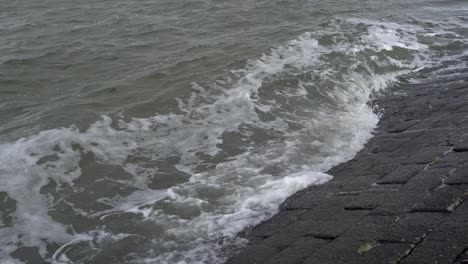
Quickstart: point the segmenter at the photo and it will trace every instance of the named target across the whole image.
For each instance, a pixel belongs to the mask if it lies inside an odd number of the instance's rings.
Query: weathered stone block
[[[269,259],[278,253],[278,249],[264,245],[254,245],[245,249],[242,253],[235,256],[229,259],[225,264],[258,264],[265,263]]]
[[[417,264],[440,263],[452,263],[463,250],[465,245],[461,243],[456,242],[450,243],[435,241],[426,240],[419,245],[405,258],[398,263],[405,264]]]
[[[409,180],[409,182],[403,186],[402,190],[412,192],[431,191],[435,189],[441,185],[446,177],[449,175],[452,169],[451,167],[439,168],[432,169],[434,168],[429,167],[428,169],[422,170],[415,176]]]
[[[438,226],[434,231],[430,233],[427,239],[434,241],[447,242],[453,241],[457,241],[468,245],[468,218],[455,218],[457,219],[452,218],[449,222],[445,222]]]
[[[418,119],[414,119],[412,120],[406,121],[397,124],[388,129],[387,130],[388,133],[399,133],[403,132],[407,130],[413,126],[419,123],[421,121]]]
[[[403,162],[403,164],[421,164],[425,165],[428,164],[432,164],[438,161],[439,160],[441,160],[446,152],[450,151],[450,148],[446,147],[432,147],[428,148],[420,149],[414,156],[408,157]]]
[[[361,192],[358,196],[354,197],[352,201],[345,206],[344,210],[372,210],[381,205],[387,203],[385,202],[394,197],[399,195],[399,191],[395,191],[391,189],[389,190],[370,190],[363,192]]]
[[[260,224],[254,228],[252,230],[247,236],[263,237],[265,238],[271,235],[275,232],[292,223],[298,220],[300,216],[307,212],[306,210],[294,210],[290,211],[281,211],[279,212],[271,218]]]
[[[415,212],[451,212],[465,199],[468,194],[468,185],[462,186],[464,185],[446,185],[439,188],[427,195],[423,201],[415,205],[412,211]]]
[[[446,184],[468,184],[468,164],[455,170],[452,175],[449,176],[445,181]]]
[[[276,255],[265,262],[267,264],[296,264],[303,263],[304,260],[322,247],[330,242],[329,240],[319,239],[312,237],[302,237],[285,249]]]
[[[283,203],[280,209],[283,210],[300,210],[304,209],[308,210],[312,209],[318,211],[332,209],[330,210],[335,210],[342,209],[351,199],[350,197],[342,196],[319,196],[314,192],[308,192],[295,199],[290,199]]]
[[[422,170],[424,166],[422,165],[408,164],[410,165],[405,165],[397,167],[384,177],[380,180],[376,182],[379,184],[403,184],[407,182],[420,171]]]
[[[364,211],[342,211],[333,217],[325,220],[320,220],[310,221],[310,227],[306,234],[308,236],[312,236],[318,238],[327,239],[331,239],[336,238],[352,227],[355,223],[359,221],[368,215],[368,212]],[[304,217],[304,221],[308,221],[306,217]]]
[[[318,251],[304,261],[304,264],[331,263],[335,264],[366,263],[396,263],[406,252],[412,248],[412,244],[400,243],[379,243],[374,241],[344,238],[339,238],[324,246]]]
[[[384,230],[381,234],[381,236],[377,237],[378,241],[383,241],[405,243],[403,242],[415,244],[418,243],[443,221],[447,220],[448,215],[444,213],[414,213],[405,215],[400,219],[397,219],[394,224],[383,227]]]
[[[275,233],[266,239],[265,239],[263,244],[282,250],[286,248],[292,244],[296,241],[305,236],[314,224],[313,222],[303,221],[297,221],[279,230]]]

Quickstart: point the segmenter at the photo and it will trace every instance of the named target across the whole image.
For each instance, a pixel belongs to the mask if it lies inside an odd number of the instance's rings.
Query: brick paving
[[[360,263],[468,263],[468,70],[460,70],[455,76],[453,71],[437,77],[431,77],[432,69],[419,73],[420,77],[428,80],[417,84],[404,83],[396,85],[383,95],[377,97],[374,101],[384,112],[374,136],[355,158],[332,169],[328,173],[335,177],[325,184],[308,188],[295,194],[282,204],[278,214],[244,234],[250,242],[244,250],[226,262],[232,264],[265,263],[269,264]]]

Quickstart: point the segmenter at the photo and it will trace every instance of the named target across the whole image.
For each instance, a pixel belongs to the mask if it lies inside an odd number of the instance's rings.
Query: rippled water
[[[369,98],[405,75],[435,64],[448,69],[466,67],[468,44],[468,4],[465,0],[369,1],[238,1],[230,3],[206,0],[192,1],[69,1],[0,1],[0,263],[221,263],[245,243],[236,233],[271,216],[282,201],[295,192],[310,185],[324,183],[333,176],[323,173],[332,167],[353,157],[371,136],[378,121],[377,111],[369,103]]]

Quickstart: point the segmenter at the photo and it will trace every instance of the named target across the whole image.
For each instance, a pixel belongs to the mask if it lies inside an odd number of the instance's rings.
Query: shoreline
[[[250,241],[240,253],[228,259],[227,264],[267,263],[271,264],[330,263],[461,263],[468,260],[468,179],[468,69],[440,72],[437,77],[432,76],[438,69],[426,69],[416,73],[417,80],[429,80],[419,83],[398,83],[370,102],[384,111],[372,138],[354,158],[331,169],[327,173],[333,175],[333,179],[324,184],[311,186],[292,195],[281,205],[278,213],[268,220],[244,232],[243,236]]]

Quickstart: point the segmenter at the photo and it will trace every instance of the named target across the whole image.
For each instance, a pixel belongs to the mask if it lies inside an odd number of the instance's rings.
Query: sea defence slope
[[[382,117],[373,137],[355,158],[332,169],[328,173],[335,177],[324,185],[312,186],[295,194],[284,202],[275,216],[250,230],[246,231],[244,235],[250,242],[244,250],[227,261],[231,264],[266,263],[271,264],[334,263],[468,263],[468,69],[447,70],[434,68],[419,72],[414,78],[420,81],[404,81],[392,87],[372,101],[382,112]]]

